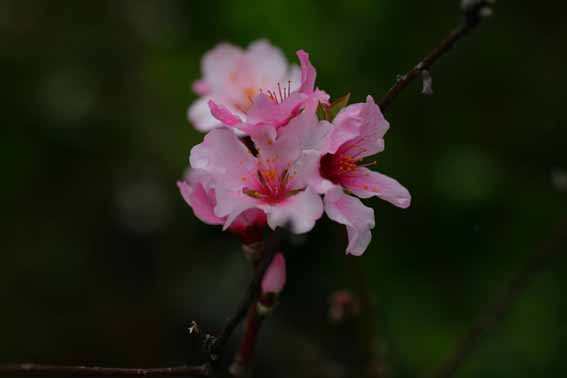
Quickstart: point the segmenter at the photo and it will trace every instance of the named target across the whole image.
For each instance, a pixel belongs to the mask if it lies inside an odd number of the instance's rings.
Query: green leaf
[[[334,119],[341,109],[348,105],[351,93],[347,93],[347,94],[339,98],[332,102],[329,106],[324,109],[327,117],[326,119],[330,121]]]
[[[327,120],[327,115],[325,110],[325,106],[319,102],[316,113],[319,120]]]

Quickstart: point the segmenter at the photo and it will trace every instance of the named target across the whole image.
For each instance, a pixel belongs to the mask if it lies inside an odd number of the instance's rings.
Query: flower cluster
[[[203,141],[191,150],[189,174],[178,185],[184,198],[199,219],[208,224],[219,225],[241,235],[247,243],[254,242],[265,225],[273,228],[290,224],[293,233],[309,232],[325,212],[330,219],[346,226],[348,235],[347,254],[361,255],[369,244],[374,221],[373,209],[364,205],[359,198],[378,197],[402,208],[409,207],[411,200],[409,192],[394,179],[369,169],[365,159],[384,150],[384,136],[390,126],[370,95],[365,102],[348,105],[345,97],[331,103],[328,94],[315,86],[316,72],[307,53],[301,50],[296,53],[301,66],[289,65],[280,50],[265,41],[257,41],[244,50],[228,44],[221,44],[205,55],[202,62],[203,78],[194,83],[194,90],[202,97],[189,107],[188,118],[198,130],[208,131]]]

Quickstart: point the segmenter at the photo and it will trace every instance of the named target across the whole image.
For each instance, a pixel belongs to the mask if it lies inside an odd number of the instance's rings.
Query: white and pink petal
[[[199,170],[190,169],[187,174],[184,181],[178,181],[177,185],[185,201],[193,210],[196,217],[205,223],[213,225],[219,225],[224,223],[225,220],[215,215],[214,208],[216,205],[216,197],[211,178],[204,172]]]
[[[285,200],[276,204],[263,206],[268,216],[268,225],[273,229],[286,226],[289,224],[293,233],[300,234],[308,232],[313,228],[316,222],[323,215],[323,204],[320,196],[310,188],[308,188],[298,193],[291,196]]]
[[[207,97],[204,97],[197,100],[191,104],[187,111],[187,117],[191,124],[199,131],[206,132],[211,130],[222,126],[221,122],[211,114],[208,103],[211,99]]]
[[[390,177],[363,167],[358,167],[347,175],[341,178],[341,183],[344,187],[355,195],[361,198],[367,198],[376,196],[401,208],[406,208],[410,206],[411,202],[411,196],[408,190],[396,180]]]
[[[201,169],[207,172],[218,183],[222,182],[223,186],[236,190],[246,185],[247,177],[256,171],[257,163],[257,159],[252,155],[248,149],[238,138],[233,131],[226,129],[214,129],[207,134],[202,143],[192,148],[190,155],[190,163],[192,168]]]
[[[372,238],[371,231],[375,225],[373,209],[365,206],[358,198],[345,194],[343,189],[335,188],[327,192],[324,199],[325,207],[325,211],[328,217],[338,223],[345,225],[347,229],[348,243],[346,253],[358,256],[362,255],[367,248]]]
[[[204,55],[201,64],[204,79],[211,91],[218,91],[222,89],[230,79],[243,56],[244,52],[241,48],[227,43],[221,43]]]
[[[261,82],[274,84],[285,78],[288,71],[288,62],[281,50],[273,45],[265,39],[261,39],[256,41],[249,45],[245,55],[250,66],[250,69]]]

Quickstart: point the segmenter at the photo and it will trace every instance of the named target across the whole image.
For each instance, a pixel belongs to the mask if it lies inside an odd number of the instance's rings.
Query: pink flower
[[[374,217],[373,210],[363,205],[361,201],[345,192],[364,198],[376,196],[393,204],[398,207],[405,208],[409,207],[411,200],[410,193],[396,180],[367,168],[371,163],[362,163],[363,159],[383,151],[384,147],[384,136],[389,126],[372,97],[368,95],[366,103],[352,104],[341,110],[333,121],[333,128],[329,136],[328,147],[321,159],[314,158],[309,164],[309,184],[320,193],[325,193],[325,211],[331,219],[346,226],[349,239],[347,254],[360,255],[366,250],[371,238],[371,230],[374,226]]]
[[[298,89],[294,91],[288,84],[287,88],[277,83],[277,89],[261,89],[260,93],[250,98],[250,106],[246,109],[240,115],[230,109],[228,105],[218,104],[210,99],[209,104],[212,115],[226,126],[237,129],[252,137],[258,137],[263,136],[275,140],[279,128],[286,125],[306,107],[316,108],[319,102],[328,103],[329,96],[325,92],[315,88],[316,71],[309,60],[309,56],[304,50],[298,50],[297,55],[301,64],[301,83]]]
[[[210,176],[204,171],[196,169],[190,169],[184,181],[178,181],[177,185],[183,197],[187,203],[193,210],[196,217],[205,223],[212,225],[223,225],[227,219],[219,217],[214,214],[214,208],[217,202],[214,184]],[[248,209],[239,215],[230,226],[229,230],[234,233],[240,235],[244,244],[250,244],[261,240],[262,236],[262,231],[266,224],[266,216],[260,209]]]
[[[273,229],[291,222],[291,230],[296,233],[304,233],[310,231],[323,212],[323,206],[320,196],[307,185],[304,160],[305,156],[304,152],[316,147],[297,142],[307,131],[312,135],[317,134],[310,125],[318,123],[313,113],[303,112],[292,120],[289,126],[277,141],[258,146],[258,156],[254,156],[232,131],[227,129],[216,129],[209,132],[202,143],[191,149],[190,162],[192,168],[205,171],[215,183],[216,201],[214,208],[214,216],[224,220],[224,229],[230,227],[238,216],[248,209],[260,209],[266,213],[268,225]]]
[[[286,265],[284,256],[280,253],[277,253],[273,258],[262,279],[261,285],[262,293],[263,295],[272,294],[279,294],[283,289],[285,285],[286,281]]]
[[[205,131],[221,126],[221,122],[211,115],[208,104],[211,100],[223,105],[229,111],[239,117],[243,117],[252,106],[252,101],[262,90],[266,93],[278,94],[280,90],[289,95],[300,86],[301,76],[299,68],[295,65],[289,65],[281,50],[273,46],[267,40],[259,40],[249,45],[246,50],[230,44],[223,43],[206,53],[201,62],[203,77],[193,84],[194,91],[202,97],[193,103],[188,110],[188,117],[191,122],[198,130]]]
[[[383,151],[385,134],[390,127],[372,97],[368,96],[365,103],[353,104],[342,109],[332,122],[317,120],[316,111],[319,104],[329,104],[329,95],[315,87],[316,71],[304,50],[297,51],[301,67],[289,66],[281,51],[263,40],[252,43],[246,50],[227,44],[222,44],[206,54],[202,62],[203,78],[194,83],[193,88],[201,97],[189,108],[189,118],[199,130],[210,130],[201,143],[193,148],[190,155],[191,174],[178,185],[186,201],[193,209],[197,217],[207,223],[220,225],[241,235],[244,239],[258,238],[259,232],[249,232],[267,224],[272,228],[289,224],[293,233],[304,233],[311,230],[324,211],[333,220],[346,226],[348,237],[347,254],[362,255],[370,243],[374,226],[374,211],[359,200],[375,196],[402,208],[409,207],[411,200],[409,192],[396,180],[367,168],[371,163],[364,163],[363,159]],[[239,141],[237,135],[244,134],[250,137]]]

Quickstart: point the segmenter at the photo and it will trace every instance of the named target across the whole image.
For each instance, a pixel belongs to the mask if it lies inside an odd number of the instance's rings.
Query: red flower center
[[[359,167],[363,167],[372,165],[376,163],[375,161],[363,164],[361,164],[362,158],[353,157],[343,152],[343,153],[340,152],[335,154],[327,154],[322,157],[320,161],[320,176],[336,184],[340,184],[341,179]]]
[[[280,202],[300,191],[291,189],[290,182],[293,178],[294,174],[290,174],[289,169],[279,169],[272,164],[275,160],[266,159],[265,163],[259,163],[256,176],[246,176],[241,178],[243,182],[249,183],[249,185],[243,189],[245,194],[253,198],[260,199],[264,202],[271,204]]]

